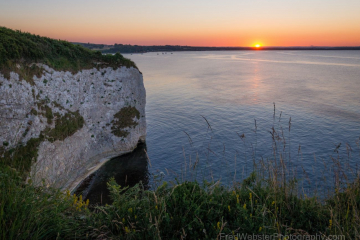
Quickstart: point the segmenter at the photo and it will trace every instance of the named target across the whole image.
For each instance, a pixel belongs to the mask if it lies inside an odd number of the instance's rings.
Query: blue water
[[[166,169],[170,169],[180,175],[185,163],[184,152],[188,165],[190,154],[195,159],[194,153],[199,152],[200,163],[207,164],[214,174],[214,178],[232,179],[236,169],[239,178],[252,168],[253,152],[250,145],[256,146],[256,160],[272,157],[272,140],[270,132],[272,125],[279,131],[283,128],[285,139],[291,144],[286,149],[292,164],[303,168],[312,180],[316,180],[321,172],[332,172],[330,168],[333,164],[331,157],[337,158],[336,146],[341,143],[338,150],[342,163],[348,165],[355,171],[360,160],[358,142],[360,135],[360,51],[225,51],[221,52],[178,52],[163,54],[153,53],[124,55],[134,61],[142,72],[147,93],[146,115],[147,119],[147,150],[152,165],[150,172],[162,171],[167,174]],[[351,159],[347,158],[346,143],[351,147]],[[208,125],[202,116],[206,118],[211,125],[212,131],[208,129]],[[257,124],[257,133],[254,133],[254,118]],[[193,142],[192,147],[184,130],[188,134]],[[288,124],[291,116],[291,128],[289,133]],[[239,137],[242,133],[246,134],[244,140]],[[274,102],[276,110],[274,118]]]
[[[254,162],[260,164],[261,160],[268,163],[279,164],[281,158],[286,165],[286,172],[304,180],[306,185],[320,185],[325,182],[334,183],[337,176],[357,174],[360,154],[359,149],[360,125],[360,51],[222,51],[220,52],[187,52],[132,54],[123,55],[134,61],[143,74],[147,97],[146,111],[147,125],[147,152],[151,162],[148,173],[156,175],[163,171],[165,180],[173,180],[176,175],[179,179],[208,178],[221,179],[224,184],[230,184],[234,180],[238,181],[247,176],[253,170]],[[274,145],[271,133],[272,126],[279,135]],[[195,163],[197,155],[199,160],[195,171],[188,171]],[[289,132],[289,121],[291,116],[291,127]]]

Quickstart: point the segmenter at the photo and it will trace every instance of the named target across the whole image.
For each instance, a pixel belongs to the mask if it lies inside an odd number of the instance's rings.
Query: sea
[[[140,182],[143,188],[154,189],[165,181],[174,184],[186,181],[212,182],[222,184],[226,187],[230,187],[248,177],[253,171],[265,178],[272,178],[274,171],[285,179],[296,179],[300,182],[302,191],[330,190],[342,183],[354,179],[360,172],[360,51],[321,50],[305,51],[273,51],[214,51],[192,52],[155,52],[139,54],[124,54],[125,57],[134,61],[142,73],[146,90],[146,113],[147,129],[146,144],[140,144],[135,152],[110,160],[87,181],[89,184],[81,190],[90,201],[102,204],[111,202],[106,184],[112,176],[121,186],[132,186]]]

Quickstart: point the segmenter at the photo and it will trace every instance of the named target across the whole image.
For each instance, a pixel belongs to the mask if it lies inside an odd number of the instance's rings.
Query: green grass
[[[85,202],[77,200],[74,204],[75,198],[64,194],[58,190],[32,186],[32,183],[24,184],[16,171],[6,166],[0,166],[0,239],[75,239],[77,234],[86,234],[86,220],[82,217],[86,215],[87,207]],[[70,231],[77,228],[75,233]]]
[[[360,222],[359,218],[360,202],[360,192],[359,179],[341,189],[337,189],[325,199],[319,199],[316,195],[309,197],[299,194],[296,181],[278,182],[273,178],[267,179],[262,178],[255,172],[242,182],[236,183],[231,187],[225,187],[217,182],[205,182],[190,181],[170,183],[164,182],[154,190],[144,190],[141,183],[131,188],[122,188],[112,179],[108,184],[114,204],[103,206],[96,206],[91,210],[87,209],[87,204],[80,197],[62,193],[58,190],[41,187],[34,187],[31,183],[23,184],[16,171],[7,167],[1,166],[0,171],[0,217],[1,239],[216,239],[222,234],[292,234],[309,235],[318,234],[323,236],[336,235],[344,235],[348,239],[355,239],[359,237]]]
[[[121,66],[138,68],[131,60],[125,58],[120,54],[110,55],[103,55],[98,51],[92,51],[81,46],[72,44],[66,41],[58,40],[13,30],[4,27],[0,27],[0,72],[8,79],[11,72],[19,73],[20,76],[31,83],[34,75],[41,75],[42,69],[33,64],[36,63],[43,63],[59,71],[70,71],[74,73],[84,69],[111,67],[115,69]]]

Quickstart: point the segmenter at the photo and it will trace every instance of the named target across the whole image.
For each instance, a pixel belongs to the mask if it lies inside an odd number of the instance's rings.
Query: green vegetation
[[[55,120],[55,128],[52,129],[48,127],[43,131],[39,134],[41,135],[37,138],[32,138],[26,142],[26,144],[21,143],[14,148],[5,151],[5,149],[1,146],[0,153],[0,164],[4,164],[13,168],[17,170],[21,176],[25,179],[31,168],[32,163],[34,163],[38,156],[38,149],[41,143],[46,140],[53,142],[57,140],[63,140],[67,137],[73,135],[77,131],[83,127],[84,122],[83,118],[78,111],[76,112],[67,111],[63,116],[58,113],[53,114],[51,108],[43,103],[38,103],[40,113],[44,115],[47,119],[47,123],[51,124],[55,115],[56,119]],[[30,112],[35,115],[39,113],[35,110]],[[28,127],[25,131],[24,138],[29,130]],[[8,142],[4,142],[3,145],[8,146]],[[56,102],[54,105],[58,105]]]
[[[35,161],[38,155],[38,148],[40,144],[44,139],[44,135],[40,135],[39,138],[32,138],[25,144],[27,145],[21,144],[20,144],[14,148],[7,150],[8,151],[3,150],[2,153],[0,150],[0,164],[4,164],[11,167],[15,169],[21,173],[23,178],[25,178],[27,173],[30,171],[32,163]]]
[[[74,112],[72,112],[68,111],[64,116],[59,115],[61,114],[56,114],[57,117],[55,121],[55,128],[51,129],[49,128],[45,129],[45,134],[50,142],[53,142],[57,140],[63,140],[67,137],[72,135],[77,131],[83,127],[84,121],[83,117],[82,117],[78,111]]]
[[[103,44],[99,44],[85,43],[73,42],[73,44],[75,44],[80,45],[89,49],[95,50],[98,49],[103,49],[108,47],[108,45]]]
[[[321,201],[315,196],[311,197],[299,196],[296,182],[289,182],[284,185],[271,179],[263,179],[254,173],[248,178],[230,188],[223,187],[218,182],[178,182],[171,184],[164,182],[154,190],[145,190],[141,184],[128,189],[117,185],[115,181],[111,180],[108,185],[113,201],[113,205],[99,206],[94,206],[90,211],[87,207],[89,203],[83,201],[81,196],[72,196],[62,193],[58,190],[41,187],[34,187],[31,183],[24,185],[14,170],[7,167],[0,167],[0,239],[158,239],[216,239],[222,234],[286,234],[301,235],[318,234],[322,236],[337,235],[343,235],[348,239],[355,239],[359,237],[360,222],[359,218],[360,196],[359,179],[343,188],[335,191],[333,195]]]
[[[45,114],[44,114],[47,119],[47,123],[49,124],[53,124],[52,123],[54,117],[52,111],[52,110],[49,106],[45,105],[41,105],[43,106],[39,107],[39,110],[44,110],[45,112]],[[42,107],[43,109],[40,108]]]
[[[0,164],[0,239],[67,239],[76,238],[76,233],[85,236],[86,229],[85,220],[82,220],[82,212],[86,211],[88,204],[80,199],[73,196],[66,195],[57,190],[40,187],[35,188],[31,183],[25,185],[15,170]],[[76,232],[67,232],[72,229],[77,229]]]
[[[0,27],[0,72],[8,79],[11,71],[18,73],[24,79],[31,83],[34,75],[40,76],[43,70],[34,63],[44,63],[58,71],[70,71],[75,73],[83,69],[110,67],[117,68],[121,66],[132,67],[137,67],[131,60],[124,58],[121,54],[109,55],[104,55],[100,52],[87,49],[79,45],[75,45],[65,41],[52,39],[18,31],[14,31],[4,27]]]
[[[31,109],[30,113],[35,116],[39,115],[38,114],[38,113],[35,109]]]
[[[123,108],[117,113],[114,115],[114,119],[111,123],[114,125],[111,127],[113,135],[120,137],[126,137],[129,133],[128,131],[124,130],[124,128],[137,126],[139,124],[133,119],[135,118],[140,119],[140,112],[134,107],[129,106]]]
[[[21,61],[12,61],[8,60],[5,65],[0,63],[0,71],[4,76],[4,77],[9,79],[10,77],[10,72],[14,72],[19,74],[20,78],[21,78],[28,82],[32,85],[34,85],[33,76],[41,77],[42,73],[44,69],[42,67],[38,67],[36,64],[26,65],[26,64],[21,66],[19,63]],[[0,45],[0,52],[1,50],[1,43]]]

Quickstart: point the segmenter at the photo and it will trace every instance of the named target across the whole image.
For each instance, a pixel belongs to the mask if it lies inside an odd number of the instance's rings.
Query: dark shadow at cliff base
[[[127,186],[131,187],[140,182],[141,181],[146,189],[148,189],[149,179],[148,162],[146,154],[144,150],[146,150],[146,143],[139,143],[137,147],[133,152],[111,159],[98,170],[85,179],[75,192],[78,195],[82,195],[84,199],[89,199],[91,205],[97,204],[101,205],[110,204],[112,203],[107,187],[107,183],[113,176],[117,183],[123,187]]]

